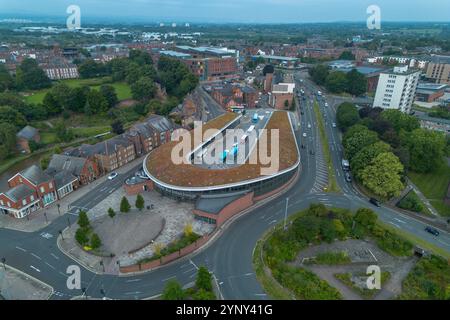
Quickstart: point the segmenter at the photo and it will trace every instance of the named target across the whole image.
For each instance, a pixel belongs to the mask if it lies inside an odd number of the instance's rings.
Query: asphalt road
[[[372,206],[343,177],[343,173],[340,165],[342,150],[337,129],[331,127],[331,123],[335,121],[334,104],[330,103],[330,108],[320,107],[322,113],[326,115],[327,132],[339,185],[343,194],[325,194],[313,188],[318,182],[319,173],[322,165],[317,154],[319,143],[318,130],[309,130],[305,127],[309,122],[313,127],[317,124],[312,107],[311,99],[301,106],[305,114],[300,117],[301,127],[296,133],[299,144],[304,144],[306,149],[301,149],[302,164],[300,177],[293,187],[282,196],[271,201],[241,217],[228,227],[217,240],[190,260],[184,259],[148,273],[127,277],[94,274],[82,268],[82,287],[86,289],[86,295],[101,298],[101,288],[109,299],[141,299],[160,294],[168,280],[175,278],[184,285],[195,282],[197,267],[204,264],[216,277],[222,294],[225,299],[268,299],[257,280],[252,265],[252,254],[257,240],[269,229],[284,219],[286,197],[289,197],[288,215],[306,208],[312,203],[320,202],[326,205],[353,209]],[[74,203],[72,209],[43,230],[33,233],[23,233],[0,228],[0,258],[6,258],[6,263],[45,282],[55,288],[53,299],[68,299],[82,294],[81,290],[69,290],[66,285],[67,277],[66,270],[68,266],[78,264],[58,250],[56,243],[58,232],[76,221],[76,207],[91,208],[121,186],[124,180],[135,173],[137,167],[120,176],[115,180],[105,182]],[[395,227],[410,233],[450,252],[450,235],[442,230],[440,237],[435,237],[424,231],[425,225],[421,222],[385,207],[373,208],[381,220]],[[306,82],[302,84],[310,97],[316,89],[313,84]],[[310,154],[309,150],[316,150],[315,156]],[[303,138],[303,132],[307,132],[307,138]]]

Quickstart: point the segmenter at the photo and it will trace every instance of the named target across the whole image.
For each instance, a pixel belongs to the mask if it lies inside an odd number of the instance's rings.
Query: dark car
[[[439,236],[440,234],[440,232],[436,229],[428,226],[428,227],[425,228],[425,232],[426,231],[431,234],[435,236]]]
[[[378,200],[374,198],[370,198],[369,202],[374,205],[378,207],[382,207],[381,206]]]
[[[311,149],[310,152],[311,155],[315,155],[315,151]]]

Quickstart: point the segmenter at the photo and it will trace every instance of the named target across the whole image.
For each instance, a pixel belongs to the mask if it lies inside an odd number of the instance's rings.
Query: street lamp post
[[[62,214],[61,213],[60,210],[60,206],[61,206],[58,202],[57,206],[58,210],[58,215]]]
[[[103,296],[103,300],[106,300],[106,294],[104,289],[103,286],[100,290],[101,295]]]
[[[287,228],[287,217],[288,211],[289,201],[289,197],[287,197],[286,200],[285,214],[284,223],[284,229],[286,232]]]
[[[68,227],[71,228],[70,218],[68,216],[67,219]]]
[[[47,212],[44,212],[44,216],[47,224],[48,224]]]
[[[102,267],[103,271],[104,273],[105,271],[105,267],[102,259],[99,263]]]
[[[59,233],[63,241],[65,240],[63,234],[63,233],[60,229]]]

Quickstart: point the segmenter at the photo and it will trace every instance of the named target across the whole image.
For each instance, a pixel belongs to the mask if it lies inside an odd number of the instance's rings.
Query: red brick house
[[[47,169],[50,171],[59,172],[64,171],[68,172],[77,178],[81,185],[85,185],[90,183],[96,180],[99,176],[99,169],[96,163],[91,160],[86,158],[74,157],[66,155],[54,154],[51,159]]]
[[[17,218],[23,218],[37,210],[48,206],[53,203],[58,199],[57,186],[54,178],[40,169],[38,166],[34,165],[18,173],[8,180],[8,184],[10,188],[8,191],[0,194],[0,211],[5,214],[11,214]]]

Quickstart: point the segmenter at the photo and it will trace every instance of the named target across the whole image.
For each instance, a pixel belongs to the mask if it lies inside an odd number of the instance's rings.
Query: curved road
[[[109,275],[97,275],[81,267],[82,285],[88,296],[102,298],[101,289],[105,292],[106,297],[114,299],[142,299],[160,294],[168,280],[175,278],[185,286],[195,280],[197,267],[204,264],[214,274],[224,299],[268,299],[257,281],[252,265],[252,255],[256,242],[268,229],[284,219],[286,198],[289,198],[288,214],[292,214],[317,202],[327,205],[353,209],[370,206],[367,200],[345,181],[340,165],[342,150],[337,129],[331,127],[331,123],[335,121],[335,112],[333,104],[328,108],[323,107],[325,101],[319,101],[324,118],[338,183],[342,191],[340,194],[329,194],[319,191],[327,182],[327,175],[323,157],[314,113],[312,107],[312,98],[317,89],[311,82],[304,80],[300,85],[305,89],[308,100],[299,103],[305,115],[299,115],[301,123],[300,129],[296,132],[298,141],[306,147],[301,149],[302,165],[300,177],[297,181],[284,195],[269,202],[239,218],[228,227],[218,239],[190,259],[183,259],[151,272],[139,275],[124,277]],[[68,266],[78,264],[58,250],[56,243],[58,232],[76,221],[76,215],[71,211],[36,233],[29,233],[0,229],[0,258],[6,258],[6,263],[52,286],[56,290],[51,299],[68,299],[82,294],[81,290],[69,290],[66,285],[67,277],[66,270]],[[438,238],[424,232],[425,224],[388,208],[373,208],[384,222],[408,232],[450,252],[450,235],[443,230]],[[106,181],[73,204],[79,207],[91,208],[112,192],[121,187],[123,181],[135,172],[135,168],[114,182]],[[49,239],[42,237],[42,232],[55,236]],[[310,155],[310,150],[315,150],[314,155]],[[312,128],[308,130],[308,123]],[[305,132],[307,137],[302,137]]]

